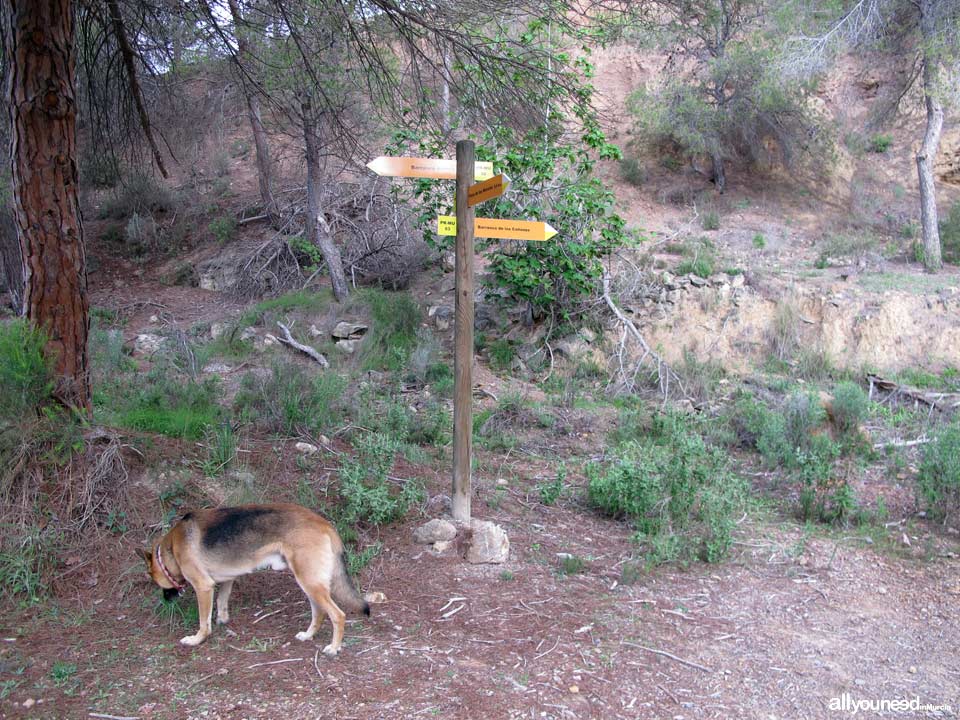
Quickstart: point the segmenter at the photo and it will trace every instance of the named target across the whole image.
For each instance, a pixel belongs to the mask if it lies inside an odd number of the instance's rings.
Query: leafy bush
[[[119,187],[114,190],[113,196],[104,203],[100,211],[101,217],[118,220],[128,218],[134,214],[150,215],[171,210],[176,204],[173,196],[166,187],[158,183],[151,175],[136,173],[128,177]]]
[[[404,367],[417,342],[417,332],[421,315],[419,308],[408,294],[400,292],[388,292],[371,288],[363,291],[362,298],[369,306],[372,318],[372,326],[362,348],[362,366],[364,370],[382,370],[397,371]]]
[[[631,157],[626,157],[620,160],[620,173],[624,180],[637,187],[641,187],[648,181],[648,173],[646,168],[639,159]]]
[[[869,404],[867,396],[859,385],[853,382],[845,381],[835,386],[833,390],[833,416],[835,425],[842,436],[849,437],[855,434],[866,416]]]
[[[55,562],[55,536],[49,531],[34,527],[24,529],[18,526],[1,526],[0,531],[0,596],[22,599],[33,603],[44,596],[47,591],[46,579]]]
[[[685,259],[678,264],[676,271],[679,275],[691,273],[700,277],[706,278],[714,273],[717,260],[716,253],[713,243],[704,236],[695,240],[691,240],[683,243],[681,251]]]
[[[870,152],[880,154],[885,153],[890,147],[893,141],[892,136],[885,134],[877,134],[872,137],[869,142],[867,148]]]
[[[31,414],[51,393],[53,386],[51,362],[44,355],[46,335],[35,328],[23,318],[0,324],[0,425],[18,422]]]
[[[234,400],[234,408],[241,417],[254,421],[262,428],[270,432],[288,436],[304,434],[311,435],[335,424],[344,416],[343,392],[346,386],[346,379],[334,373],[321,373],[312,377],[300,366],[292,363],[278,362],[273,366],[271,375],[267,379],[250,372],[242,378],[240,389]]]
[[[651,562],[657,563],[697,556],[714,563],[725,556],[731,544],[735,519],[745,503],[746,484],[730,472],[723,454],[706,446],[701,436],[687,427],[687,419],[677,415],[662,415],[654,418],[651,437],[629,442],[618,450],[616,458],[606,465],[592,463],[587,466],[588,496],[591,503],[607,515],[628,518],[636,525],[639,541],[649,542],[652,548]]]
[[[208,229],[218,243],[225,244],[234,238],[237,228],[237,220],[231,215],[222,215],[209,223]]]
[[[541,501],[545,505],[550,506],[554,505],[563,493],[566,474],[566,467],[564,463],[561,463],[553,480],[538,484],[537,488]]]
[[[356,526],[361,523],[379,525],[395,521],[405,516],[412,506],[425,501],[425,491],[417,481],[405,481],[397,492],[387,477],[393,465],[397,444],[391,437],[378,433],[366,433],[353,442],[358,455],[343,460],[339,473],[341,502],[336,513],[337,527],[348,542],[356,538]]]
[[[823,425],[826,420],[826,413],[819,398],[814,394],[802,392],[795,392],[787,398],[783,408],[784,426],[783,424],[784,439],[795,456],[783,458],[789,466],[796,463],[796,454],[809,449],[816,430]]]
[[[939,222],[939,228],[943,261],[954,264],[960,264],[960,201],[956,201],[951,207],[949,213]]]
[[[516,357],[516,351],[514,347],[514,343],[508,339],[498,339],[489,344],[487,349],[490,360],[490,365],[492,369],[499,372],[503,372],[510,369]]]
[[[960,509],[960,425],[956,422],[940,432],[931,444],[925,447],[918,475],[918,495],[932,517],[939,519],[946,518]]]

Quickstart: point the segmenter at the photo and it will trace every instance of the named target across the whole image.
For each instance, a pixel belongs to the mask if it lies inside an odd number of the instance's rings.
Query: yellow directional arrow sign
[[[556,235],[557,231],[547,223],[543,222],[502,219],[475,218],[474,229],[475,236],[489,238],[526,240],[531,241],[546,241]],[[455,236],[457,223],[455,216],[439,216],[438,221],[438,234],[446,236]]]
[[[368,168],[380,176],[431,178],[438,179],[456,179],[456,160],[420,158],[380,156],[367,164]],[[493,177],[493,162],[475,162],[475,180],[482,181]]]
[[[509,187],[511,182],[508,176],[504,174],[499,174],[483,182],[478,183],[468,188],[468,207],[472,207],[484,201],[498,197],[505,193]]]

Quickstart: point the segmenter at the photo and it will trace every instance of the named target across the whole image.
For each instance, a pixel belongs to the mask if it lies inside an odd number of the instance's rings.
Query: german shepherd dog
[[[180,640],[183,645],[194,646],[202,643],[210,634],[214,587],[220,585],[217,600],[217,624],[229,622],[228,602],[235,578],[262,569],[282,570],[289,567],[310,602],[313,617],[307,630],[297,633],[296,638],[302,641],[312,639],[321,623],[320,611],[325,611],[333,626],[332,640],[322,651],[331,658],[339,652],[343,638],[346,610],[370,615],[369,605],[355,588],[347,571],[342,542],[333,526],[326,520],[306,508],[292,504],[265,504],[201,510],[188,513],[150,549],[140,551],[147,565],[149,577],[163,589],[165,599],[169,600],[182,592],[188,583],[196,590],[199,609],[199,631]]]

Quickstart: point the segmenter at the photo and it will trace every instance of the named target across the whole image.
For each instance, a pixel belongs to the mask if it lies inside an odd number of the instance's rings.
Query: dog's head
[[[156,559],[158,543],[156,543],[150,548],[142,548],[137,551],[138,556],[142,558],[146,564],[148,577],[163,590],[163,596],[165,601],[169,601],[177,597],[180,593],[180,589],[174,586],[163,571],[158,565]]]

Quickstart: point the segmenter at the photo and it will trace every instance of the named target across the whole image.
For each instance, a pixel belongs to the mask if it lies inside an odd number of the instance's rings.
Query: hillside
[[[601,160],[596,173],[613,189],[616,209],[643,241],[606,259],[618,306],[669,365],[678,384],[664,397],[648,364],[638,368],[623,325],[600,299],[569,324],[478,292],[473,406],[473,514],[506,530],[510,554],[498,564],[466,562],[470,531],[450,542],[418,543],[416,529],[450,512],[455,280],[450,254],[429,248],[388,198],[391,180],[376,181],[352,166],[326,188],[330,222],[345,258],[351,295],[337,303],[315,248],[305,247],[293,218],[305,214],[300,140],[277,120],[269,136],[289,225],[275,228],[262,215],[253,142],[239,88],[214,72],[195,80],[194,137],[170,179],[82,190],[92,324],[93,422],[25,431],[13,446],[23,460],[3,487],[9,528],[0,551],[4,607],[0,649],[0,716],[14,718],[540,717],[825,718],[843,692],[868,700],[921,698],[930,717],[953,717],[960,694],[958,599],[960,592],[960,528],[950,484],[960,443],[953,414],[960,400],[960,268],[927,274],[913,256],[918,221],[915,155],[923,119],[911,115],[878,129],[865,124],[883,77],[868,60],[845,58],[823,83],[819,99],[840,137],[833,175],[809,179],[733,165],[723,195],[696,170],[632,148],[626,96],[662,72],[664,57],[621,45],[595,51],[597,100],[606,133],[637,165]],[[283,501],[304,504],[332,518],[347,546],[351,569],[364,593],[382,593],[369,618],[349,618],[341,656],[325,659],[328,626],[304,644],[293,639],[311,609],[290,573],[262,572],[237,580],[230,622],[195,649],[177,643],[199,623],[194,592],[165,603],[145,573],[139,551],[191,508]],[[937,169],[941,213],[960,202],[960,126],[949,116]],[[330,362],[326,368],[279,341],[283,325]],[[363,251],[394,236],[401,244],[374,264]],[[890,137],[881,153],[863,149],[880,134]],[[368,156],[385,153],[382,141],[369,140]],[[477,276],[493,272],[481,257]]]

